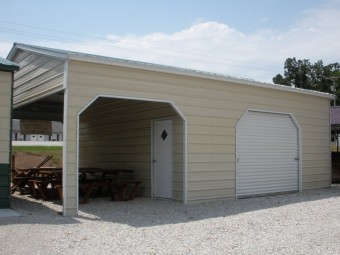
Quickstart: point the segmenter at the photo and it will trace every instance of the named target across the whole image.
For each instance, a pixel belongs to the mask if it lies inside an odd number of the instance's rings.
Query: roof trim
[[[7,57],[7,59],[12,60],[13,60],[18,50],[24,50],[44,55],[49,56],[63,60],[65,60],[67,57],[67,52],[65,51],[49,48],[42,47],[38,46],[23,44],[18,43],[14,43],[12,48]]]
[[[19,49],[25,50],[36,53],[64,60],[68,59],[71,60],[110,65],[122,67],[166,73],[193,77],[198,78],[228,82],[244,85],[252,86],[283,91],[316,96],[332,99],[335,99],[335,96],[327,93],[303,89],[268,83],[260,82],[248,79],[241,78],[218,74],[216,73],[199,71],[191,69],[180,68],[169,66],[136,61],[114,58],[101,56],[69,51],[24,44],[15,43],[12,48],[7,57],[7,59],[12,60]]]
[[[17,64],[11,61],[6,59],[0,58],[0,70],[3,71],[18,71],[20,68],[21,67]]]

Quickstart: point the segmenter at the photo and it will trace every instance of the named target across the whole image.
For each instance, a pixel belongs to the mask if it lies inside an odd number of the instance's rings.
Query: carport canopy
[[[46,96],[42,98],[35,98],[29,103],[22,106],[17,107],[13,109],[13,119],[18,119],[39,120],[43,120],[58,121],[63,122],[64,98],[64,94],[62,90],[61,92]]]

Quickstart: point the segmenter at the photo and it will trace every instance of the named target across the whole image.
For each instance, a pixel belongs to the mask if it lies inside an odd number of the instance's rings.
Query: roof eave
[[[5,59],[0,57],[0,70],[3,71],[8,71],[12,72],[17,71],[20,69],[20,66],[12,61]]]
[[[14,43],[12,48],[7,57],[7,59],[12,60],[13,60],[18,50],[25,50],[30,52],[53,57],[58,59],[65,60],[67,57],[67,53],[65,53],[57,52],[52,49],[43,48],[38,46],[26,45],[24,44]]]
[[[19,66],[13,65],[6,65],[0,64],[0,70],[3,71],[9,71],[14,72],[12,71],[17,71],[21,68]]]

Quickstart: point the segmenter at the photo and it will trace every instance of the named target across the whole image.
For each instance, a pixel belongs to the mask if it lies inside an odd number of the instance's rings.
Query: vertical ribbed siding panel
[[[289,115],[248,111],[239,123],[237,131],[237,196],[248,196],[275,193],[283,192],[298,191],[299,185],[298,158],[298,130]]]

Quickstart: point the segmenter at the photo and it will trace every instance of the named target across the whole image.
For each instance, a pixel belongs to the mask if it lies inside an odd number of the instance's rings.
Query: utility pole
[[[334,98],[333,102],[333,106],[336,106],[336,80],[340,78],[340,76],[334,76],[332,77],[324,77],[327,79],[332,81],[331,90],[333,92]]]
[[[331,90],[333,92],[334,98],[333,102],[333,106],[336,106],[336,91],[335,82],[335,78],[334,80],[332,76],[330,79],[331,79],[333,84],[332,83]]]

